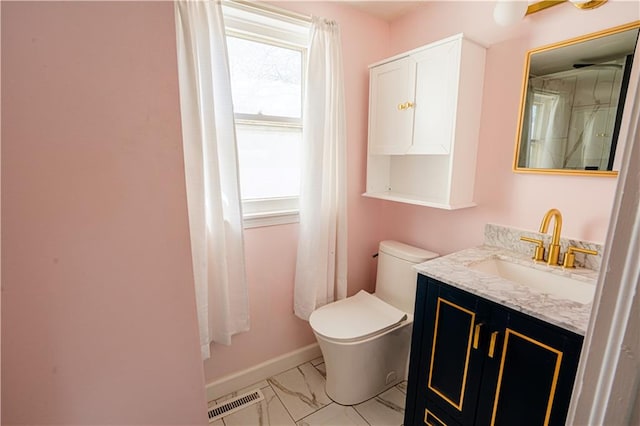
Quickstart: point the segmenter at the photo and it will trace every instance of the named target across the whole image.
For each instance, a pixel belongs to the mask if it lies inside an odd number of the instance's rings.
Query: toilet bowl
[[[414,309],[417,275],[412,266],[436,257],[435,253],[394,241],[381,241],[379,249],[376,292],[372,294],[362,291],[353,296],[318,308],[311,315],[309,320],[323,355],[326,371],[326,393],[334,401],[343,405],[353,405],[369,399],[390,387],[406,379],[409,356]]]

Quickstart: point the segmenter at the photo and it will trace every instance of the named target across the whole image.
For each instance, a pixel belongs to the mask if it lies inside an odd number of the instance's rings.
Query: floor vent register
[[[260,390],[257,389],[238,396],[232,399],[219,403],[208,410],[208,414],[209,424],[219,419],[260,401],[264,400],[264,396]]]

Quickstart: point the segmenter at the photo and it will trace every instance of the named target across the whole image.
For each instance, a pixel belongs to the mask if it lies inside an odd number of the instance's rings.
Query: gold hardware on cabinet
[[[473,341],[473,347],[474,349],[478,349],[479,345],[480,330],[483,325],[483,323],[479,323],[475,325],[475,327]]]
[[[499,332],[495,331],[491,333],[491,335],[489,348],[488,355],[491,359],[492,358],[494,357],[496,342]]]
[[[552,208],[544,215],[539,232],[543,233],[547,233],[550,220],[553,216],[555,222],[552,236],[552,240],[549,246],[549,250],[547,262],[550,265],[558,265],[559,261],[560,245],[559,246],[562,223],[562,215],[558,209]]]
[[[544,261],[544,253],[545,249],[544,248],[543,242],[542,240],[521,236],[520,240],[527,242],[536,244],[535,252],[534,253],[533,260],[538,261]]]
[[[564,257],[564,261],[563,266],[566,268],[575,268],[574,261],[575,263],[575,256],[574,252],[578,252],[586,254],[595,255],[599,253],[594,250],[586,249],[570,246],[567,251]]]
[[[414,103],[410,102],[404,102],[406,103],[398,104],[397,108],[401,111],[404,110],[414,107]]]

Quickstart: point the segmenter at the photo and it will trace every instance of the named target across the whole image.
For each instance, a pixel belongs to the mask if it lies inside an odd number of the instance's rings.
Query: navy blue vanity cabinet
[[[433,417],[429,424],[451,424],[449,418],[462,425],[474,424],[484,360],[484,341],[474,341],[476,330],[488,328],[490,306],[478,297],[451,287],[442,285],[419,274],[410,366],[405,426],[423,424],[426,417]],[[409,413],[413,409],[409,396],[414,396],[415,391],[415,406],[414,413]]]
[[[578,335],[419,274],[404,425],[506,425],[564,425],[572,390],[583,338]]]

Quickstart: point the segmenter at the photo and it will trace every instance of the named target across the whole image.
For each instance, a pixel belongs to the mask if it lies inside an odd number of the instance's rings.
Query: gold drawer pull
[[[478,349],[479,345],[480,330],[483,325],[483,323],[479,323],[475,325],[475,327],[473,341],[473,349]]]
[[[497,337],[499,333],[498,331],[494,331],[491,335],[489,348],[488,355],[491,359],[492,358],[494,357],[495,349]]]

